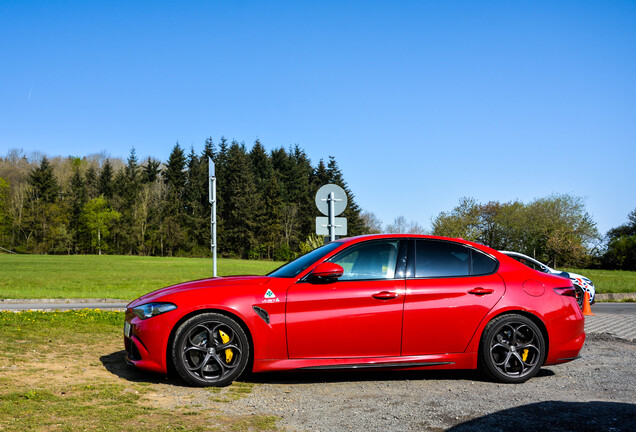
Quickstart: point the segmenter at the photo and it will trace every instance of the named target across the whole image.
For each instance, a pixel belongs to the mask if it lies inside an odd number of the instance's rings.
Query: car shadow
[[[496,430],[531,431],[539,430],[588,432],[597,431],[634,431],[634,420],[636,416],[636,404],[598,401],[583,402],[545,401],[503,410],[461,423],[448,429],[449,432],[487,431]]]
[[[125,359],[126,351],[120,350],[100,357],[99,359],[106,370],[112,374],[131,382],[155,383],[168,384],[180,386],[185,386],[186,384],[176,376],[149,372],[138,369],[126,363]]]
[[[255,383],[280,384],[300,384],[354,382],[381,381],[435,380],[494,382],[490,378],[477,370],[392,370],[386,369],[362,370],[357,369],[353,370],[313,371],[302,370],[251,374],[243,378],[244,381]],[[542,369],[536,377],[554,376],[554,371]]]
[[[247,373],[242,375],[239,380],[245,382],[265,384],[299,384],[386,381],[427,380],[442,380],[492,382],[489,378],[479,371],[475,370],[402,370],[357,369],[353,370],[332,370],[328,371],[306,370],[298,370],[279,372]],[[123,379],[133,382],[158,383],[179,386],[189,386],[174,373],[164,374],[153,373],[140,370],[126,363],[125,358],[125,351],[121,350],[107,355],[101,356],[100,360],[107,371]],[[554,372],[547,369],[541,369],[537,377],[553,376]]]

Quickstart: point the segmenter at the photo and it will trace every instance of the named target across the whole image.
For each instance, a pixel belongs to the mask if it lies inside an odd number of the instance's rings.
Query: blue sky
[[[133,145],[141,158],[150,155],[165,161],[175,143],[201,151],[205,137],[237,139],[250,146],[258,137],[268,149],[299,144],[315,162],[334,154],[360,206],[375,213],[387,224],[400,214],[429,228],[432,217],[455,206],[462,195],[482,201],[530,200],[559,192],[582,196],[601,233],[626,221],[627,213],[636,207],[636,1],[483,2],[359,1],[279,1],[89,2],[1,1],[0,10],[0,156],[15,147],[55,155],[81,156],[102,151],[125,158]]]

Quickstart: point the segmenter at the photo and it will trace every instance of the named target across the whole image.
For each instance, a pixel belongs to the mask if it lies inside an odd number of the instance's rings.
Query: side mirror
[[[335,280],[342,276],[345,270],[339,265],[334,263],[328,262],[323,262],[314,268],[310,274],[313,277],[319,278],[325,280]]]

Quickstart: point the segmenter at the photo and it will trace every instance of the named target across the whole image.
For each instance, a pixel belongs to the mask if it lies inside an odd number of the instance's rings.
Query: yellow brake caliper
[[[528,355],[529,351],[528,349],[524,349],[522,352],[522,359],[525,363],[526,362]]]
[[[226,350],[225,348],[225,360],[228,365],[231,361],[233,357],[233,353],[231,349],[227,348]],[[230,341],[230,337],[224,332],[221,330],[219,330],[219,334],[224,345]],[[524,360],[525,362],[525,357]]]

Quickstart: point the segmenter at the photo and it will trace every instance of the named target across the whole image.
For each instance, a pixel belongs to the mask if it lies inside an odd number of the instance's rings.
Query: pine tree
[[[187,184],[184,195],[184,200],[186,215],[185,219],[190,251],[201,251],[205,250],[209,240],[209,220],[208,181],[207,158],[197,156],[197,155],[192,147],[187,159]]]
[[[299,228],[299,241],[306,239],[314,230],[315,205],[314,198],[310,185],[311,177],[313,173],[313,169],[310,161],[305,152],[297,145],[293,149],[292,164],[292,179],[294,179],[288,186],[289,200],[294,204],[298,206]]]
[[[164,180],[168,187],[174,191],[180,197],[186,184],[186,175],[184,171],[186,167],[186,158],[183,150],[177,142],[174,146],[164,170]]]
[[[258,256],[265,255],[271,258],[271,247],[268,245],[267,210],[264,204],[269,185],[274,172],[271,161],[264,147],[257,139],[249,155],[251,170],[253,175],[256,192],[257,205],[253,216],[254,226],[254,233],[256,241],[259,246]]]
[[[330,176],[326,166],[323,159],[320,159],[318,165],[313,173],[312,180],[312,189],[315,189],[316,193],[320,187],[330,183]]]
[[[213,141],[211,137],[210,137],[208,138],[207,138],[204,145],[204,149],[202,153],[202,157],[204,158],[206,162],[208,157],[212,159],[214,162],[216,154],[216,149]]]
[[[103,195],[108,199],[112,198],[113,192],[113,168],[109,160],[106,159],[99,176],[98,185],[98,189],[97,187],[98,194]]]
[[[143,167],[141,177],[141,182],[144,184],[153,183],[158,179],[161,172],[160,166],[161,162],[150,157],[149,156],[144,167]]]
[[[47,253],[53,251],[55,227],[65,222],[63,217],[63,213],[58,203],[61,188],[53,172],[53,168],[45,156],[39,166],[34,169],[29,175],[28,181],[31,186],[29,200],[29,204],[25,210],[25,228],[33,234],[33,245],[30,249],[38,253]]]
[[[91,164],[88,168],[85,175],[85,181],[87,197],[88,200],[95,198],[99,195],[98,191],[99,185],[98,186],[99,179],[95,167]]]
[[[46,203],[51,203],[55,202],[60,192],[60,187],[53,173],[53,168],[46,157],[43,157],[39,166],[34,169],[29,175],[29,182],[32,187],[32,192],[37,200]]]
[[[274,257],[274,253],[282,243],[282,212],[283,204],[281,198],[281,190],[276,174],[273,174],[269,180],[264,198],[264,204],[263,208],[264,217],[262,233],[266,250],[266,258],[270,259]]]
[[[169,254],[173,255],[184,245],[186,236],[183,216],[185,211],[184,196],[184,192],[187,180],[185,171],[186,165],[186,160],[183,150],[177,142],[173,148],[163,173],[164,181],[167,187],[166,201],[163,207],[166,233],[166,247]]]
[[[228,160],[226,172],[224,177],[231,195],[225,205],[227,217],[224,228],[225,234],[224,250],[232,252],[243,258],[247,258],[255,245],[254,232],[254,216],[257,203],[253,176],[250,170],[250,161],[244,146],[233,141],[228,152]]]
[[[129,199],[132,201],[136,200],[138,191],[139,191],[141,183],[140,168],[136,155],[136,151],[134,147],[133,147],[127,160],[127,163],[125,167],[125,173],[127,180],[127,191]]]
[[[229,187],[226,174],[228,165],[228,143],[226,137],[221,137],[219,145],[219,149],[214,158],[215,168],[215,172],[217,180],[217,229],[218,235],[217,239],[218,247],[218,251],[224,255],[229,256],[230,252],[225,250],[226,242],[225,229],[228,218],[227,205],[231,196],[231,191]]]
[[[79,253],[79,249],[81,246],[81,235],[80,222],[83,208],[87,200],[87,188],[80,170],[79,166],[74,168],[69,187],[69,194],[70,214],[69,229],[72,240],[72,248],[74,253]]]

